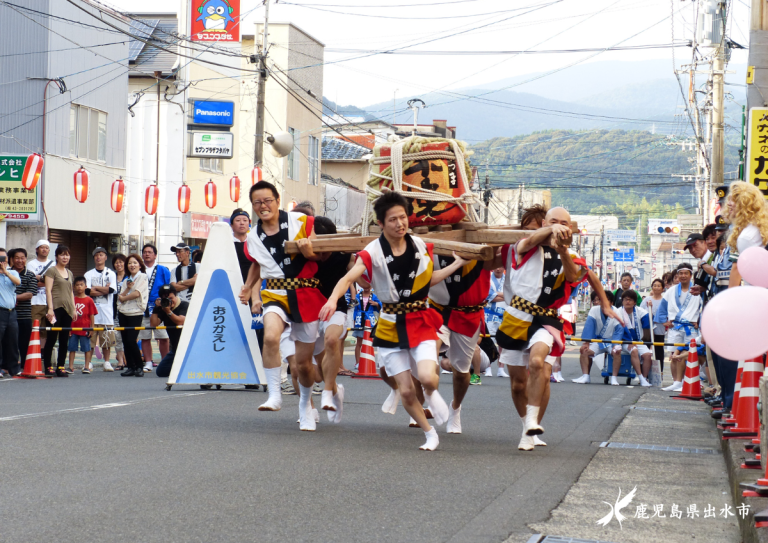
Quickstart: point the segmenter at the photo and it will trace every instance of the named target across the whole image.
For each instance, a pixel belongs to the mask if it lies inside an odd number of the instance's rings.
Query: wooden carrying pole
[[[493,259],[495,254],[495,248],[489,245],[459,241],[452,239],[441,239],[437,237],[425,237],[425,242],[433,243],[435,254],[442,256],[451,256],[454,251],[463,258],[484,261]],[[357,237],[314,239],[312,243],[313,252],[357,252],[363,249],[372,241],[376,240],[379,236],[361,236]],[[299,250],[295,241],[288,241],[285,245],[285,254],[298,254]],[[453,235],[452,231],[445,234]]]

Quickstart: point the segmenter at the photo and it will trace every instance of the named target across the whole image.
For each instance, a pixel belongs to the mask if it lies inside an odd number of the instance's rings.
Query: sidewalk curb
[[[722,439],[722,430],[718,430],[718,434],[721,440],[721,445],[730,483],[730,488],[734,505],[743,503],[749,505],[749,514],[744,518],[737,514],[743,543],[768,543],[768,528],[755,528],[754,513],[764,511],[768,506],[768,498],[748,498],[742,497],[742,490],[738,485],[743,482],[754,483],[756,479],[764,475],[764,470],[748,469],[740,469],[743,458],[754,458],[754,454],[744,451],[744,445],[751,442],[748,440]]]

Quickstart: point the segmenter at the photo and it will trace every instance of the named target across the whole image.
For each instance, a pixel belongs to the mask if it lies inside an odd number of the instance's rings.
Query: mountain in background
[[[550,129],[572,130],[607,129],[644,130],[665,134],[684,134],[691,129],[685,113],[683,96],[669,60],[650,60],[634,62],[608,61],[577,65],[549,75],[545,72],[522,75],[476,86],[471,86],[453,91],[432,92],[416,96],[426,102],[427,108],[420,112],[420,120],[447,119],[449,125],[457,127],[458,137],[469,142],[483,141],[495,137],[510,137]],[[393,102],[383,102],[362,107],[348,106],[337,108],[340,114],[368,119],[381,118],[391,123]],[[726,75],[726,89],[737,102],[744,103],[746,65],[731,64],[727,68],[737,73]],[[726,123],[740,130],[740,106],[731,101],[726,101]],[[407,111],[398,113],[397,123],[410,123],[413,115]],[[402,110],[410,96],[397,99],[397,110]],[[687,93],[687,77],[681,76],[682,89]],[[329,106],[329,111],[337,107],[330,100],[324,99]],[[697,80],[702,85],[707,76],[700,74]],[[489,90],[510,88],[481,96]]]
[[[508,138],[494,138],[471,146],[470,164],[477,167],[481,182],[488,176],[491,189],[506,188],[546,189],[552,191],[552,204],[565,207],[573,214],[597,213],[619,215],[622,227],[633,228],[639,219],[695,212],[694,187],[692,181],[686,181],[674,175],[692,175],[694,154],[666,136],[645,131],[607,130],[576,131],[548,130],[527,135]],[[726,179],[733,179],[738,168],[738,147],[726,144],[725,161]]]

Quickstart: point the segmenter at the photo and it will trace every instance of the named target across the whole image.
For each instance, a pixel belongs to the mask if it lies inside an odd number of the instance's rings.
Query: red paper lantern
[[[240,187],[241,187],[239,178],[235,174],[230,180],[230,197],[232,201],[236,203],[239,202],[240,196]]]
[[[89,191],[89,172],[81,166],[74,174],[74,191],[76,200],[81,203],[85,203],[88,197]]]
[[[121,177],[113,182],[111,190],[111,207],[114,212],[118,213],[122,210],[124,198],[125,184]]]
[[[159,187],[155,184],[151,184],[153,185],[148,186],[145,193],[145,210],[147,214],[152,215],[156,213],[157,209],[159,194]]]
[[[205,186],[205,202],[207,207],[212,208],[216,207],[217,199],[217,192],[216,185],[210,180]]]
[[[184,184],[179,188],[178,195],[178,208],[180,212],[184,214],[189,211],[191,195],[191,191],[190,187]]]
[[[254,166],[253,170],[252,171],[252,185],[253,185],[258,182],[263,180],[263,172],[261,167],[259,166]]]
[[[22,179],[22,185],[24,189],[30,191],[34,190],[40,178],[44,163],[44,160],[40,154],[34,153],[27,158]]]

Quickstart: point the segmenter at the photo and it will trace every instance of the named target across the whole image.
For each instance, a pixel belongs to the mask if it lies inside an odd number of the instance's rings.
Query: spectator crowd
[[[69,268],[70,250],[66,245],[58,245],[51,256],[51,243],[44,239],[38,241],[31,256],[25,248],[0,249],[0,378],[19,376],[23,370],[34,322],[39,321],[42,359],[45,373],[50,376],[67,377],[75,372],[75,357],[78,352],[83,353],[85,362],[81,372],[86,375],[91,373],[94,354],[103,361],[103,372],[122,371],[121,376],[141,376],[154,370],[170,372],[181,330],[175,327],[183,325],[189,301],[193,293],[202,252],[193,255],[189,246],[182,242],[170,248],[179,262],[173,270],[157,263],[158,248],[149,243],[144,245],[141,254],[115,254],[111,260],[112,268],[107,267],[108,251],[101,246],[92,251],[94,267],[82,276],[75,276]],[[116,326],[130,328],[167,326],[167,329],[115,331]],[[153,362],[153,337],[157,342],[162,361],[159,365]],[[78,330],[94,328],[107,328],[102,331]],[[113,350],[116,366],[112,366],[111,357]],[[46,332],[45,327],[57,328]]]

